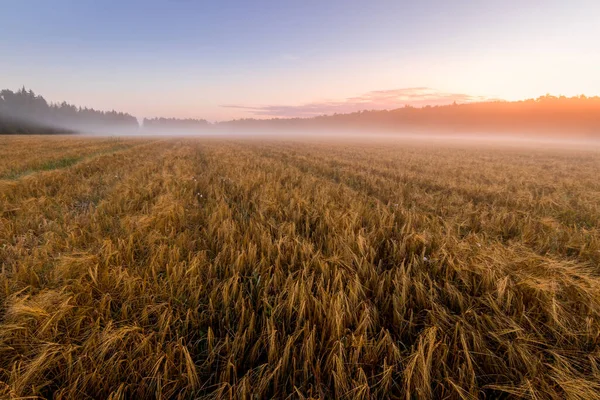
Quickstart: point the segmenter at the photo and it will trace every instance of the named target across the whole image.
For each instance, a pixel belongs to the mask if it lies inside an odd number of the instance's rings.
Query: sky
[[[138,117],[204,118],[211,121],[241,118],[294,117],[377,109],[493,99],[518,100],[547,94],[600,96],[600,0],[525,0],[517,1],[457,0],[387,1],[381,0],[221,1],[179,0],[0,0],[2,35],[0,42],[0,87],[14,90],[24,85],[52,101],[62,101],[98,109],[126,111]]]

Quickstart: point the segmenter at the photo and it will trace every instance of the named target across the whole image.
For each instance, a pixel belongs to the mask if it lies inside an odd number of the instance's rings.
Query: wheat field
[[[600,399],[600,153],[599,148],[377,139],[347,140],[168,138],[0,137],[0,398],[111,399],[190,399],[313,398],[474,399],[479,398]]]

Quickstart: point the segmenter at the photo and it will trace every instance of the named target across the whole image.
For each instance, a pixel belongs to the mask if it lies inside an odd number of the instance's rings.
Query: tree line
[[[518,133],[538,135],[562,135],[593,136],[600,137],[600,97],[591,97],[581,96],[571,97],[546,95],[538,98],[519,101],[495,101],[421,107],[419,108],[408,106],[391,110],[366,110],[343,114],[326,115],[309,118],[242,119],[224,122],[217,124],[230,130],[249,129],[260,131],[271,130],[324,131],[395,132],[484,133],[501,134]]]
[[[292,131],[329,132],[339,130],[345,132],[403,132],[416,133],[425,131],[459,133],[515,133],[584,136],[600,137],[600,97],[576,96],[572,97],[544,95],[538,98],[512,102],[504,101],[495,101],[438,106],[427,106],[419,108],[408,106],[391,110],[366,110],[343,114],[326,115],[310,118],[284,118],[258,119],[248,118],[212,123],[204,119],[145,118],[140,126],[136,118],[130,114],[113,111],[102,111],[74,106],[66,103],[49,104],[43,97],[23,88],[15,92],[8,90],[0,91],[0,134],[81,132],[94,131],[110,133],[120,133],[125,129],[133,133],[192,133],[213,132],[217,133],[232,132],[275,132]]]
[[[139,125],[135,117],[126,113],[114,111],[101,111],[90,108],[78,107],[65,102],[59,103],[49,103],[41,96],[23,87],[15,92],[7,89],[0,91],[0,133],[6,134],[33,133],[63,133],[79,131],[102,131],[117,128],[138,129]]]

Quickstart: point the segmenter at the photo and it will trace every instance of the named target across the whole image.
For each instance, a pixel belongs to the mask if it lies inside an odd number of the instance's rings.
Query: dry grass
[[[114,152],[128,148],[143,141],[139,140],[101,137],[96,138],[72,136],[49,136],[38,138],[33,138],[26,136],[10,135],[1,137],[0,144],[0,179],[16,179],[28,174],[40,171],[55,169],[71,165],[84,159],[101,154]]]
[[[31,171],[0,180],[0,397],[84,398],[436,398],[469,399],[477,398],[600,399],[600,158],[597,151],[425,145],[399,142],[337,143],[201,140],[130,140],[116,150],[109,140],[27,138],[1,139],[0,152],[19,160],[18,169]],[[75,157],[71,163],[53,169],[38,167],[49,161]],[[12,162],[1,160],[0,171],[11,171]]]

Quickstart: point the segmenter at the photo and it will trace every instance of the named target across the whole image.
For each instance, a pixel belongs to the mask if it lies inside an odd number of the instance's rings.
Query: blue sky
[[[14,89],[24,84],[53,101],[65,100],[80,105],[131,112],[138,117],[155,116],[195,117],[216,120],[253,116],[305,116],[323,112],[343,112],[366,108],[390,108],[408,103],[419,105],[490,98],[520,99],[548,93],[600,95],[600,23],[600,2],[589,0],[557,1],[444,1],[440,0],[408,1],[204,1],[182,0],[121,1],[63,0],[1,0],[3,35],[0,45],[0,86]]]

